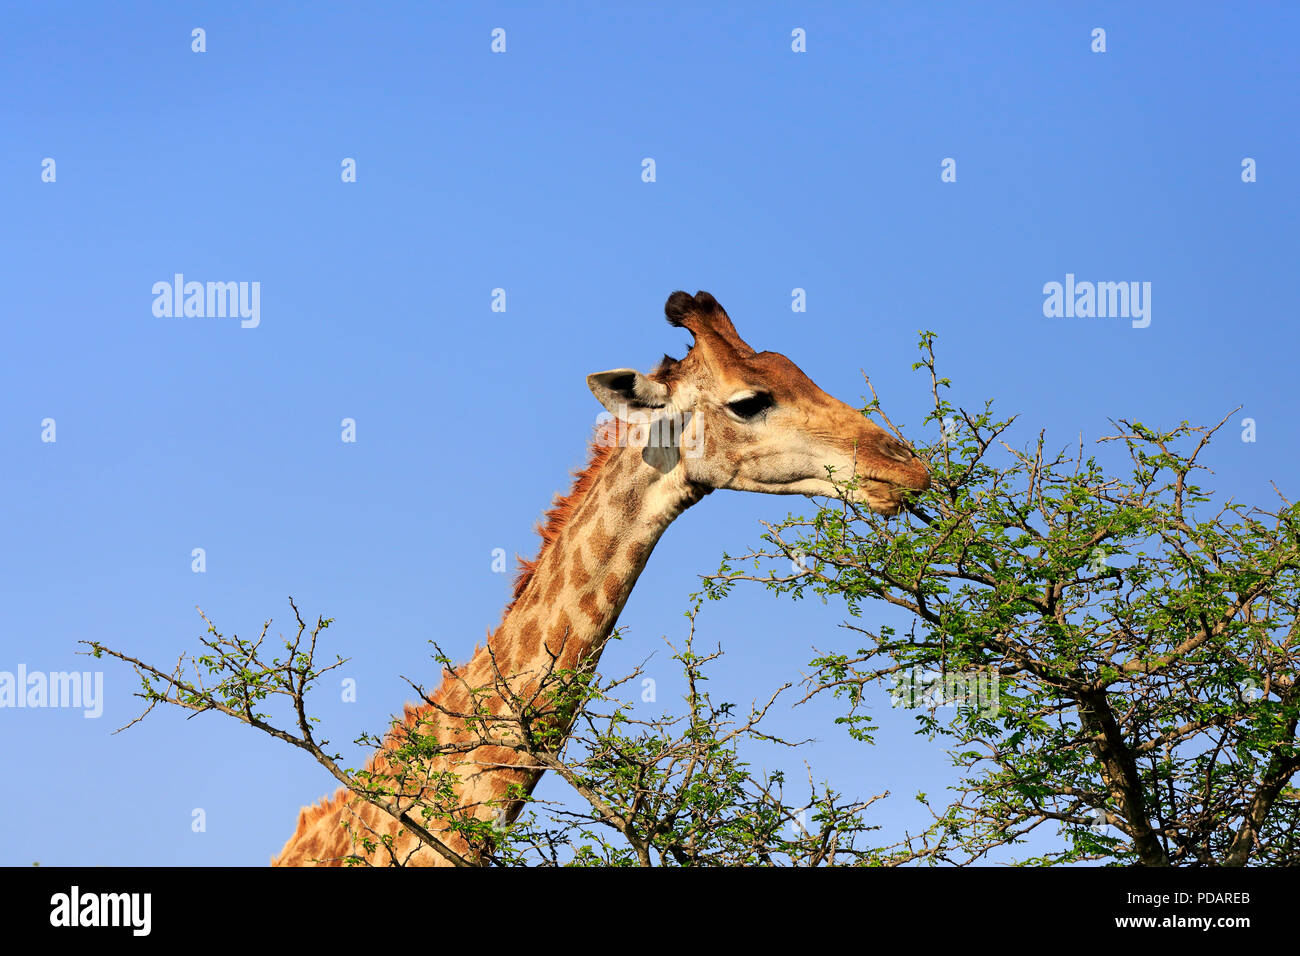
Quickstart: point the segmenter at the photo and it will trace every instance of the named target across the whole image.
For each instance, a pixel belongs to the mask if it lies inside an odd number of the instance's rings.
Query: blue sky
[[[1257,423],[1257,442],[1239,442],[1236,421],[1212,456],[1219,489],[1253,504],[1268,501],[1271,481],[1294,494],[1295,222],[1297,9],[1283,4],[865,4],[687,5],[317,4],[231,10],[227,4],[53,4],[10,9],[0,45],[0,267],[7,313],[0,327],[0,671],[84,669],[76,642],[92,638],[160,663],[196,646],[199,606],[228,633],[287,625],[288,603],[337,619],[331,634],[359,688],[355,704],[328,688],[316,706],[335,742],[378,727],[410,695],[399,675],[429,679],[428,639],[463,657],[498,619],[510,578],[492,571],[492,550],[533,554],[535,519],[577,465],[598,409],[584,375],[682,353],[687,340],[661,317],[673,289],[712,291],[754,347],[785,352],[828,392],[855,403],[867,370],[895,420],[917,426],[928,395],[912,363],[918,329],[932,329],[957,399],[1022,414],[1021,441],[1042,427],[1062,442],[1105,434],[1108,418],[1214,422],[1239,404]],[[103,717],[67,710],[1,709],[3,864],[264,864],[291,833],[298,808],[334,787],[308,757],[225,719],[164,713],[111,737],[136,711],[131,673],[106,663]],[[688,595],[725,550],[741,551],[800,500],[720,492],[685,514],[662,540],[621,618],[628,636],[604,657],[610,675],[657,651],[647,672],[672,686],[662,636],[683,637]],[[747,703],[800,674],[816,648],[848,647],[843,608],[743,589],[699,618],[699,638],[728,652],[714,672],[714,696]],[[946,757],[882,701],[880,744],[863,748],[831,725],[832,705],[779,710],[774,729],[820,739],[801,756],[843,793],[894,792],[873,818],[890,832],[919,819],[910,795],[951,781]],[[1070,273],[1082,280],[1151,282],[1151,325],[1138,330],[1122,319],[1043,317],[1043,286]],[[241,329],[238,319],[155,317],[151,286],[179,272],[199,281],[260,281],[260,326]],[[340,182],[343,158],[356,159],[357,183]],[[356,419],[357,442],[340,441],[341,419]],[[791,52],[792,29],[807,30],[807,53]],[[507,53],[489,51],[495,27],[506,29]],[[1090,51],[1093,28],[1107,30],[1107,52]],[[806,289],[807,312],[791,311],[791,289]],[[1244,157],[1257,161],[1258,182],[1241,182]],[[192,28],[206,30],[207,52],[191,52]],[[944,158],[956,159],[957,182],[940,182]],[[207,573],[190,571],[195,547],[206,549]],[[491,312],[492,289],[506,289],[507,311]],[[643,158],[656,160],[656,182],[641,181]],[[191,832],[193,809],[205,810],[207,831]],[[40,440],[45,418],[55,419],[57,442]],[[56,182],[41,181],[44,158],[55,159]]]

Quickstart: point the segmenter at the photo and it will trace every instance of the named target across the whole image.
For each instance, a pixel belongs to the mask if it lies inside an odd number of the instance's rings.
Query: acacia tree
[[[1125,450],[1125,477],[1109,476],[1095,455],[1052,453],[1043,434],[1019,449],[1004,442],[1015,420],[957,409],[935,367],[932,334],[922,334],[919,368],[928,372],[934,406],[924,422],[936,439],[913,446],[931,466],[932,487],[892,519],[840,500],[769,526],[759,547],[706,578],[681,649],[671,649],[686,681],[681,709],[651,718],[623,696],[642,671],[603,681],[590,669],[548,670],[525,700],[500,672],[470,700],[500,699],[505,707],[450,714],[414,683],[417,696],[466,729],[456,742],[440,741],[423,721],[356,738],[365,747],[387,746],[390,758],[384,771],[346,769],[310,716],[309,693],[342,659],[317,663],[317,643],[332,621],[306,624],[294,605],[296,632],[283,641],[285,656],[265,659],[266,624],[255,639],[226,638],[209,622],[200,653],[164,670],[92,641],[90,653],[117,657],[136,668],[147,713],[159,704],[226,715],[308,752],[359,800],[379,806],[424,844],[461,865],[832,865],[968,864],[1010,855],[1032,834],[1050,848],[1015,861],[1043,865],[1089,861],[1149,865],[1289,865],[1300,861],[1295,833],[1300,815],[1296,615],[1300,553],[1297,508],[1283,498],[1272,512],[1214,500],[1193,481],[1215,430],[1182,424],[1166,431],[1123,420],[1099,446]],[[855,649],[817,652],[802,700],[831,694],[845,703],[838,723],[867,744],[875,731],[869,708],[886,694],[918,707],[918,733],[944,741],[962,776],[950,801],[925,800],[933,821],[920,832],[881,842],[865,812],[886,793],[853,800],[809,776],[807,800],[791,803],[783,773],[755,771],[742,756],[748,741],[800,746],[769,730],[771,709],[789,685],[742,713],[706,692],[706,673],[722,652],[696,653],[695,624],[702,597],[722,598],[744,580],[799,598],[811,592],[845,602]],[[563,798],[509,792],[527,808],[510,826],[495,825],[459,804],[450,774],[430,775],[431,755],[468,752],[485,744],[512,747],[565,783]],[[348,825],[356,850],[344,863],[406,863],[388,836],[370,831],[354,815]],[[860,619],[886,603],[907,612],[907,628],[868,627]],[[463,836],[472,852],[457,855],[435,834],[445,828]],[[874,398],[864,409],[902,437]],[[578,715],[566,735],[553,718],[559,709]]]
[[[308,698],[321,679],[347,660],[317,661],[319,643],[333,621],[322,617],[309,625],[290,598],[296,629],[279,640],[285,654],[267,659],[268,620],[254,639],[223,635],[207,617],[199,654],[182,654],[174,667],[165,670],[96,642],[86,642],[90,655],[116,657],[135,668],[146,710],[120,730],[136,725],[160,703],[197,713],[220,713],[305,751],[351,792],[351,810],[342,823],[351,837],[354,852],[331,863],[406,866],[413,853],[399,853],[393,836],[368,827],[354,809],[361,800],[380,808],[425,845],[457,865],[829,865],[879,856],[862,838],[872,829],[861,820],[862,812],[886,793],[855,802],[808,777],[808,799],[797,806],[787,801],[784,773],[755,773],[739,754],[744,743],[755,740],[798,747],[760,727],[788,683],[742,714],[730,703],[714,701],[705,688],[706,672],[722,652],[697,653],[694,640],[698,602],[687,614],[691,623],[682,648],[669,647],[685,678],[684,709],[647,718],[620,694],[640,679],[643,668],[604,682],[589,668],[559,669],[562,647],[526,698],[509,676],[495,669],[491,686],[471,688],[472,712],[451,712],[418,683],[409,686],[434,711],[409,724],[397,720],[384,735],[363,733],[353,742],[368,749],[385,748],[384,768],[351,769],[318,733]],[[514,749],[565,782],[567,797],[548,799],[513,788],[502,797],[498,811],[518,800],[527,808],[512,824],[487,820],[459,801],[453,773],[429,771],[428,762],[438,754],[465,757],[485,745]],[[453,743],[437,739],[435,712],[456,722],[465,732]],[[439,835],[449,830],[462,836],[471,851],[457,854]],[[569,732],[561,736],[554,716],[565,709],[578,715]],[[435,646],[434,659],[455,678],[452,662]]]
[[[841,501],[768,527],[761,546],[743,557],[757,569],[739,571],[729,558],[707,585],[716,598],[744,579],[796,597],[812,592],[844,600],[858,647],[817,656],[807,695],[833,694],[847,704],[841,721],[860,739],[874,728],[868,710],[874,685],[892,678],[895,694],[920,704],[919,733],[945,739],[963,778],[950,805],[931,808],[934,825],[899,848],[901,858],[970,863],[1043,827],[1056,847],[1024,861],[1041,864],[1098,861],[1146,865],[1290,865],[1300,862],[1297,724],[1297,619],[1300,511],[1282,496],[1272,511],[1221,501],[1198,485],[1202,456],[1219,426],[1159,428],[1121,419],[1092,453],[1050,450],[1044,433],[1020,448],[1003,441],[1015,421],[956,407],[948,397],[952,385],[936,373],[932,334],[922,333],[920,368],[929,373],[936,441],[916,448],[932,467],[932,488],[893,520]],[[858,623],[880,601],[909,613],[906,631]],[[1108,474],[1097,460],[1107,445],[1124,451],[1124,477]],[[874,399],[866,408],[897,431]],[[796,561],[796,573],[776,573]]]

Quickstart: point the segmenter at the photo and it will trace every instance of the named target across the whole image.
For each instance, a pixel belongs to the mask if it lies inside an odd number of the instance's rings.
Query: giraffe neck
[[[548,667],[570,668],[598,653],[616,622],[654,546],[671,522],[705,493],[686,482],[679,468],[664,473],[646,462],[640,448],[615,447],[598,463],[589,483],[580,475],[579,485],[588,485],[548,514],[552,526],[541,529],[546,542],[536,561],[526,567],[526,576],[498,629],[487,642],[500,663],[504,657],[510,672],[521,675]]]
[[[594,666],[655,544],[674,519],[708,492],[689,483],[671,458],[635,447],[596,445],[589,468],[579,474],[571,495],[557,500],[541,530],[544,545],[535,562],[525,563],[512,601],[498,627],[465,667],[448,677],[431,699],[437,704],[406,709],[406,726],[421,720],[421,733],[436,733],[442,743],[468,740],[462,721],[446,717],[438,708],[460,715],[474,711],[469,689],[492,688],[505,678],[514,693],[528,699],[545,673]],[[458,803],[479,819],[512,821],[521,804],[503,801],[511,784],[530,792],[542,772],[527,755],[505,746],[480,746],[470,752],[435,757],[429,771],[454,770],[459,779]],[[303,812],[297,831],[276,862],[280,865],[300,865],[311,859],[342,856],[356,852],[339,822],[356,811],[365,827],[395,836],[398,853],[413,853],[411,862],[439,865],[446,861],[399,829],[390,818],[366,804],[354,811],[344,809],[347,791],[341,791],[329,804]],[[469,845],[436,822],[430,828],[458,853],[466,853]],[[499,716],[506,708],[500,694],[490,690],[478,703]],[[387,766],[383,751],[370,761],[373,768]],[[375,855],[372,863],[386,863],[388,858]]]

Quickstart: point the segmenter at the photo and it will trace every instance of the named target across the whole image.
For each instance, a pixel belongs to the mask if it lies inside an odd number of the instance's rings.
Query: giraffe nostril
[[[914,453],[909,449],[896,442],[889,441],[882,444],[881,451],[885,456],[901,463],[910,463],[915,457]]]

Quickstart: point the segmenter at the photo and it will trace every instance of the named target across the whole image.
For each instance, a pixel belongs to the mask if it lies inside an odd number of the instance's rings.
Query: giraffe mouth
[[[897,515],[903,509],[904,495],[911,491],[915,490],[892,481],[872,478],[860,479],[856,490],[849,495],[857,503],[865,503],[873,512],[887,516]]]
[[[872,469],[858,471],[859,487],[870,503],[880,502],[882,506],[892,508],[888,513],[895,514],[901,509],[904,495],[925,492],[931,485],[929,470],[922,460],[909,452],[907,460],[901,460],[887,469],[876,470]]]
[[[823,479],[812,479],[781,486],[764,486],[753,489],[778,494],[801,494],[810,498],[827,498],[850,501],[855,504],[864,505],[872,511],[885,516],[897,515],[904,508],[905,496],[924,490],[913,485],[905,485],[890,479],[867,477],[859,475],[856,485],[852,488]]]
[[[931,485],[929,470],[921,459],[913,456],[909,460],[884,472],[872,470],[858,473],[858,484],[853,497],[865,503],[875,512],[889,516],[898,514],[903,509],[906,497],[926,491]]]
[[[929,470],[922,460],[909,452],[909,458],[891,464],[886,468],[862,468],[859,463],[858,474],[860,481],[895,487],[903,491],[922,492],[932,486]]]

